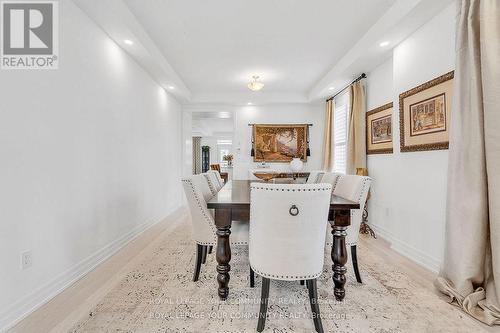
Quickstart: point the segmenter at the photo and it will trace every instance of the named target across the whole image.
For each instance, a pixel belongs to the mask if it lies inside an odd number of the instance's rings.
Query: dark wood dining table
[[[232,180],[226,183],[219,192],[207,203],[207,208],[215,210],[215,219],[217,239],[216,259],[218,264],[217,268],[218,294],[221,300],[226,300],[229,293],[230,269],[231,251],[229,238],[231,233],[231,225],[232,221],[249,221],[250,211],[250,183],[256,181],[244,180]],[[328,220],[334,222],[331,223],[333,242],[331,253],[334,289],[334,293],[336,300],[340,301],[344,299],[345,295],[346,269],[345,265],[348,259],[345,239],[347,227],[350,225],[350,209],[359,209],[359,204],[337,196],[332,195]],[[276,179],[276,183],[294,183],[295,181],[291,179]]]

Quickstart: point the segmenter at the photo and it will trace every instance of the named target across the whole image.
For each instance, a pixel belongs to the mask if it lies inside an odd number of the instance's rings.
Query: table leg
[[[229,293],[229,286],[228,288],[230,277],[229,273],[230,271],[230,267],[231,253],[229,237],[231,233],[230,229],[231,227],[231,209],[215,209],[215,215],[217,240],[216,259],[218,264],[217,267],[217,279],[219,287],[218,290],[218,294],[221,300],[226,300]]]
[[[337,301],[342,301],[345,296],[345,287],[346,279],[345,275],[347,270],[345,266],[348,258],[345,239],[347,227],[350,223],[350,210],[345,211],[340,211],[334,212],[334,222],[332,226],[333,243],[332,245],[331,256],[333,263],[332,267],[333,271],[334,294]]]

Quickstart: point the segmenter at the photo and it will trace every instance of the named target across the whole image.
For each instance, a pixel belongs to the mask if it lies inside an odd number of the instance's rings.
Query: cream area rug
[[[192,278],[195,256],[195,246],[190,237],[190,229],[186,222],[170,232],[161,234],[157,247],[145,254],[143,260],[92,309],[89,314],[72,328],[70,332],[215,332],[219,333],[242,332],[256,332],[260,295],[261,279],[256,275],[256,288],[249,288],[248,250],[244,247],[233,247],[231,266],[230,295],[226,302],[219,301],[216,291],[215,253],[208,255],[207,262],[203,267],[198,282],[192,282]],[[318,281],[319,302],[325,332],[378,332],[382,333],[397,332],[482,332],[481,324],[445,302],[391,265],[360,247],[358,253],[363,284],[357,284],[349,262],[345,302],[334,301],[330,258],[326,250],[324,272]],[[307,289],[298,282],[283,282],[271,281],[268,316],[264,332],[283,333],[315,332],[311,317]]]

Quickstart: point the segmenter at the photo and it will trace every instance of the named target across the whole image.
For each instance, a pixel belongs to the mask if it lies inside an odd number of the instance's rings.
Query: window
[[[333,119],[333,133],[334,153],[333,157],[334,159],[333,172],[346,174],[347,156],[347,145],[348,129],[347,125],[348,123],[349,109],[348,105],[349,101],[349,93],[347,92],[335,99],[335,105]]]

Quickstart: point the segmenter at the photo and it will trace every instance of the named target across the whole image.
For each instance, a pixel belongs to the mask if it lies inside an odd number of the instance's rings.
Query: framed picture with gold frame
[[[288,163],[294,158],[299,158],[306,163],[307,157],[306,151],[307,147],[308,128],[308,124],[291,124],[287,125],[263,124],[255,124],[253,127],[253,146],[255,151],[254,162],[280,162]]]
[[[393,103],[391,102],[367,112],[366,120],[367,154],[388,154],[393,153],[393,130],[392,123]]]
[[[453,84],[454,72],[452,71],[439,77],[427,82],[399,95],[400,129],[400,148],[401,152],[423,151],[448,149],[449,145],[449,132],[452,103]]]

